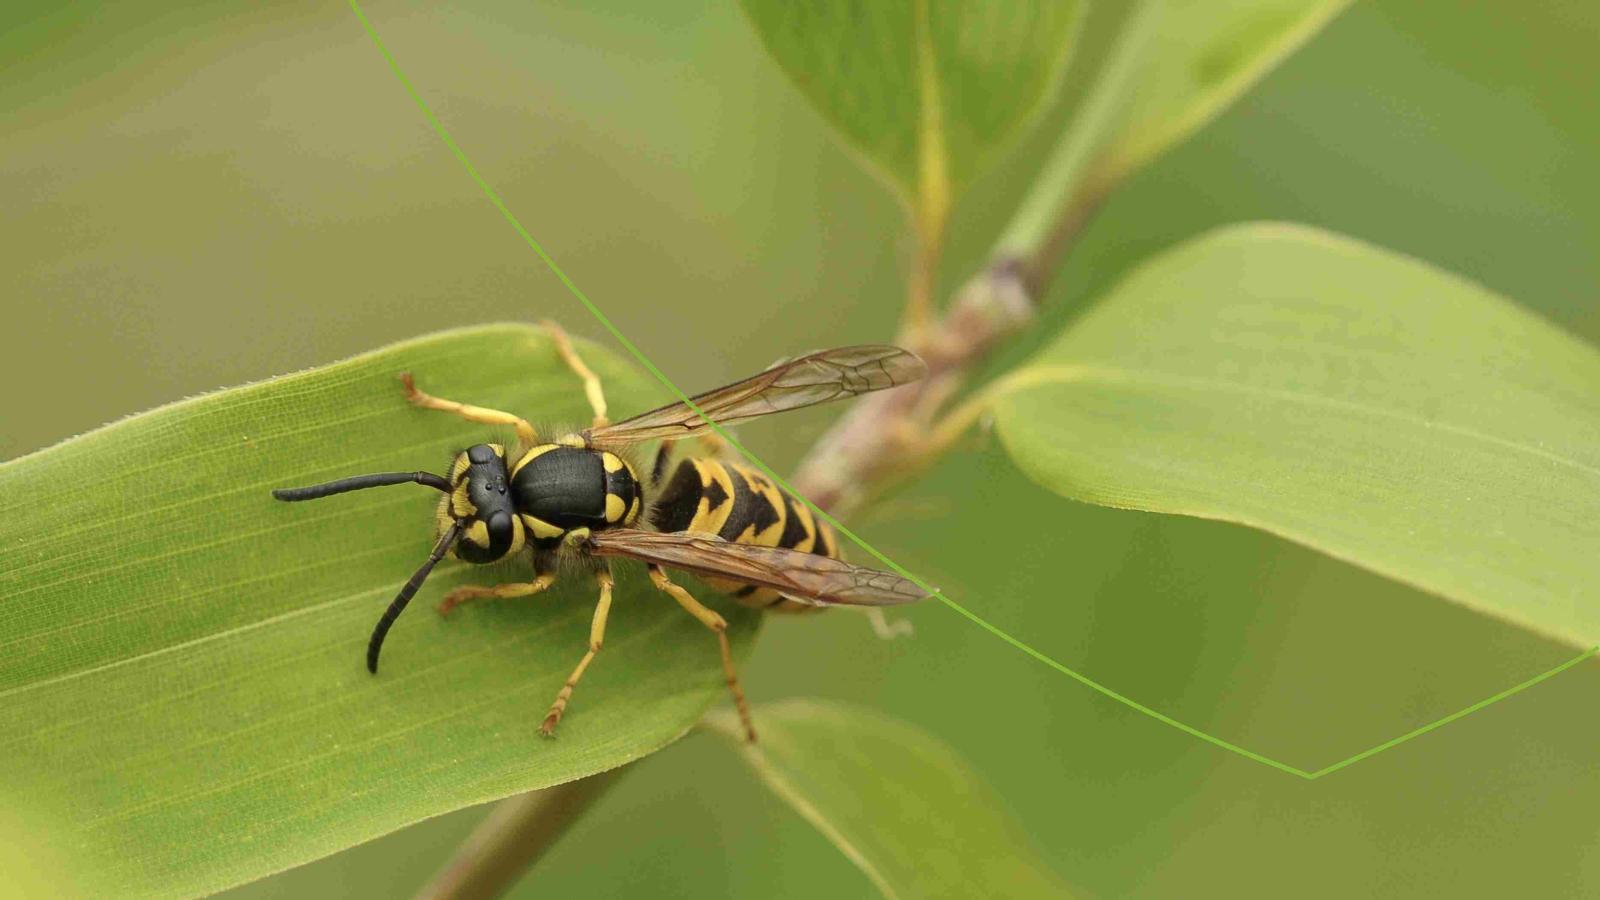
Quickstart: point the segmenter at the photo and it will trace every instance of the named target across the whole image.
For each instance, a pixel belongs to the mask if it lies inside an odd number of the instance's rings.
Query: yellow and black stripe
[[[680,461],[662,485],[650,511],[651,524],[663,532],[694,532],[715,534],[728,541],[759,546],[780,547],[837,559],[837,542],[830,526],[816,520],[809,508],[781,490],[763,474],[738,463],[702,458],[690,458]],[[770,589],[717,579],[705,579],[707,584],[750,607],[787,612],[815,611],[821,607],[789,599]]]

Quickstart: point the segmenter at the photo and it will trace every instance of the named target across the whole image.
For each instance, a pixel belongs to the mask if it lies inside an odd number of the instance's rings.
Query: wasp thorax
[[[546,544],[559,541],[571,529],[588,527],[601,528],[632,524],[638,517],[642,501],[642,488],[634,469],[615,453],[602,449],[555,443],[534,446],[514,465],[512,473],[512,491],[517,509],[535,539]]]
[[[448,527],[451,521],[461,524],[462,534],[454,549],[457,558],[474,563],[493,562],[521,549],[524,543],[524,532],[513,502],[503,447],[497,444],[477,444],[458,455],[451,468],[451,493],[441,508],[441,528]]]

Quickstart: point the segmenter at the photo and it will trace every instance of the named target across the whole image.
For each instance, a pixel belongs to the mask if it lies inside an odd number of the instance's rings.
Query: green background
[[[601,333],[485,201],[429,131],[343,4],[176,8],[139,4],[10,9],[0,23],[0,220],[6,276],[1,456],[11,457],[169,399],[325,362],[443,326],[553,316],[586,336]],[[895,203],[828,135],[731,7],[715,4],[498,4],[447,10],[381,1],[367,11],[410,76],[512,208],[585,290],[683,388],[702,388],[805,349],[891,335],[908,241]],[[853,614],[770,622],[745,678],[751,696],[829,695],[868,704],[941,735],[986,774],[1063,877],[1109,896],[1583,896],[1600,875],[1600,724],[1592,714],[1600,664],[1589,662],[1525,694],[1317,782],[1304,782],[1196,741],[1051,672],[932,603],[910,611],[915,638],[884,644]],[[1468,275],[1592,341],[1600,341],[1600,118],[1593,109],[1600,21],[1586,3],[1503,4],[1493,7],[1359,3],[1222,118],[1135,179],[1089,228],[1051,290],[1045,325],[994,365],[1016,362],[1147,255],[1223,222],[1280,217],[1342,231]],[[1302,768],[1315,769],[1474,702],[1572,657],[1578,648],[1555,645],[1281,541],[1232,526],[1079,506],[1032,487],[988,440],[977,436],[921,483],[854,522],[882,549],[976,611],[1084,673],[1176,718]],[[710,739],[696,736],[638,765],[519,889],[524,896],[871,896],[869,883]],[[252,895],[393,895],[419,886],[484,812],[468,809],[240,891]],[[980,181],[956,212],[947,282],[977,264],[1051,136],[1041,132]],[[744,428],[747,444],[783,470],[830,419],[820,410]],[[1091,12],[1090,43],[1106,24]]]

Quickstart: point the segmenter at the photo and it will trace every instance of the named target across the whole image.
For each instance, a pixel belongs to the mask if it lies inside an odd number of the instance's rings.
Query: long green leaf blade
[[[923,730],[870,711],[825,701],[791,700],[757,707],[762,730],[760,744],[746,745],[734,717],[714,714],[707,722],[729,739],[765,785],[815,827],[856,865],[886,898],[1067,897],[1073,893],[1031,848],[1028,835],[985,781],[953,750]]]
[[[822,117],[918,209],[939,211],[949,206],[971,180],[1026,125],[1052,95],[1067,61],[1082,6],[1077,0],[999,0],[980,4],[947,0],[835,0],[800,4],[774,0],[744,0],[743,6],[767,50]]]
[[[995,406],[999,432],[1016,463],[1040,484],[1067,496],[1093,503],[1233,521],[1267,530],[1485,612],[1587,648],[1600,636],[1600,605],[1592,597],[1600,572],[1600,353],[1487,290],[1422,263],[1338,236],[1294,226],[1255,223],[1202,236],[1141,267],[1059,340],[1004,383]]]
[[[1041,251],[1065,210],[1093,206],[1134,172],[1182,142],[1220,115],[1277,65],[1311,39],[1349,4],[1349,0],[1143,0],[1125,9],[1113,45],[1023,204],[998,242],[997,255],[1030,256]]]
[[[605,770],[647,754],[680,736],[724,692],[713,638],[625,563],[605,644],[553,741],[537,734],[544,711],[587,644],[594,586],[576,572],[540,598],[472,603],[443,620],[430,608],[446,588],[527,578],[526,567],[443,564],[390,635],[379,677],[365,672],[363,653],[373,622],[431,546],[435,492],[408,484],[293,505],[274,502],[268,490],[363,472],[445,468],[452,451],[496,434],[444,414],[406,405],[395,374],[410,369],[430,393],[525,413],[536,423],[588,421],[582,389],[540,330],[504,324],[444,333],[382,349],[347,362],[165,406],[0,467],[0,750],[7,760],[0,783],[8,808],[26,810],[91,890],[117,896],[203,894],[315,858],[445,811]],[[582,346],[587,361],[606,381],[613,411],[643,410],[661,399],[631,369],[594,345]],[[740,647],[748,645],[753,617],[729,611]]]
[[[1125,37],[1140,60],[1136,75],[1120,91],[1122,111],[1101,142],[1106,177],[1119,178],[1172,148],[1224,111],[1275,66],[1309,40],[1349,4],[1350,0],[1150,0],[1142,14],[1130,17],[1130,26],[1143,32]]]

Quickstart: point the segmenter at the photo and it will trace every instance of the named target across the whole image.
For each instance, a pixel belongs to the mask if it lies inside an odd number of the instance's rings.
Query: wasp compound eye
[[[494,445],[477,445],[468,449],[465,456],[469,462],[462,484],[457,488],[452,510],[463,526],[463,537],[456,549],[456,556],[466,561],[481,564],[495,561],[521,549],[525,540],[514,501],[508,490],[509,481],[502,450]]]
[[[482,564],[499,560],[520,547],[518,523],[514,515],[506,510],[495,510],[484,516],[478,516],[465,523],[462,537],[456,548],[456,556],[468,562]]]

